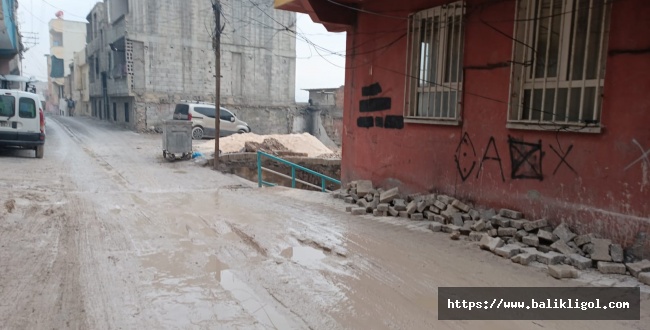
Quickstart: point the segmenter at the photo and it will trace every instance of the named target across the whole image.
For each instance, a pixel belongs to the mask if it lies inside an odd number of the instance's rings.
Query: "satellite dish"
[[[57,11],[55,15],[58,19],[62,19],[64,15],[64,12],[60,10],[61,11]]]

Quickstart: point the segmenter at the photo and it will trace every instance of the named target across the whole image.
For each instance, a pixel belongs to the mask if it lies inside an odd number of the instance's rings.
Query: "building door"
[[[129,103],[127,102],[125,103],[124,104],[124,114],[125,122],[129,123]]]
[[[114,101],[113,106],[113,120],[116,121],[117,121],[117,105]]]

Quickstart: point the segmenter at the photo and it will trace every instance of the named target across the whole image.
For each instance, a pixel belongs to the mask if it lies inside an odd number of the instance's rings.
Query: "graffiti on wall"
[[[478,178],[481,171],[486,161],[492,161],[498,163],[500,174],[503,182],[505,182],[505,178],[503,170],[502,161],[498,151],[494,137],[490,137],[488,144],[486,148],[483,156],[480,163],[479,169],[477,172],[476,178]]]
[[[577,175],[578,174],[576,170],[571,166],[567,160],[567,158],[572,150],[573,149],[573,145],[571,143],[565,153],[562,149],[558,144],[558,148],[560,151],[556,150],[553,146],[554,145],[549,144],[549,148],[555,153],[560,160],[554,170],[553,175],[555,175],[558,171],[562,165],[564,165],[571,171],[575,174]]]
[[[392,99],[389,97],[376,97],[383,92],[381,85],[378,82],[370,85],[362,87],[361,92],[363,97],[367,97],[368,98],[359,101],[359,112],[364,113],[385,111],[391,109],[392,105]],[[380,116],[364,116],[357,118],[357,127],[362,128],[371,128],[373,127],[389,129],[402,129],[404,126],[404,120],[403,116],[388,115],[384,117]]]
[[[640,162],[641,164],[642,177],[641,180],[641,192],[643,192],[650,182],[650,157],[649,159],[650,153],[650,149],[646,150],[644,148],[636,139],[633,139],[632,142],[636,147],[638,147],[641,153],[641,156],[632,162],[626,167],[625,166],[624,171],[627,171],[638,163]]]
[[[536,143],[526,142],[509,136],[508,141],[510,151],[511,165],[511,179],[533,179],[542,181],[545,178],[542,170],[542,160],[544,156],[544,153],[542,149],[542,141],[540,140]]]
[[[455,151],[454,160],[458,173],[463,182],[469,179],[476,170],[474,177],[478,179],[481,173],[495,171],[501,179],[505,183],[504,161],[499,150],[495,137],[491,136],[487,142],[480,158],[475,149],[474,143],[466,131],[462,137]],[[543,181],[545,177],[543,170],[543,162],[546,156],[543,146],[542,140],[532,142],[508,136],[507,142],[509,147],[510,169],[510,180],[534,180]],[[557,146],[549,145],[549,147],[557,157],[558,161],[553,171],[554,176],[564,168],[577,176],[578,173],[569,161],[569,157],[574,147],[571,143],[565,151],[558,142]]]
[[[472,173],[476,165],[476,152],[473,144],[471,139],[467,133],[464,134],[458,146],[457,145],[456,153],[454,157],[457,169],[463,181],[466,181]]]

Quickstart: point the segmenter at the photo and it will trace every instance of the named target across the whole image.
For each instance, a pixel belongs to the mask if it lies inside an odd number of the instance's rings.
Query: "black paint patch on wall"
[[[360,100],[360,112],[370,112],[387,110],[391,109],[392,103],[392,99],[385,97],[383,98],[372,98],[365,100]]]
[[[385,128],[396,129],[403,129],[404,127],[404,117],[402,116],[394,116],[388,115],[387,117],[386,115],[384,122],[384,126]]]
[[[357,126],[361,128],[370,128],[374,126],[374,117],[359,117],[357,120]]]
[[[382,117],[375,117],[375,126],[381,128],[385,127],[384,126],[384,118]]]
[[[542,169],[542,160],[545,154],[542,149],[542,143],[540,139],[537,143],[526,142],[509,136],[508,141],[510,147],[511,167],[512,170],[511,175],[512,179],[533,179],[543,181],[544,177]]]
[[[376,83],[368,86],[362,87],[362,96],[366,97],[369,96],[375,96],[381,93],[382,89],[379,83]]]

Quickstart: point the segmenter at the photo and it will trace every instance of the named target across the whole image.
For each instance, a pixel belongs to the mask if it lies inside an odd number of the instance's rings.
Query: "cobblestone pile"
[[[637,260],[632,256],[626,255],[621,245],[612,243],[609,239],[599,237],[594,234],[577,234],[564,222],[554,228],[547,219],[526,219],[521,211],[506,209],[480,209],[453,197],[441,194],[419,194],[402,196],[397,188],[387,189],[373,187],[372,182],[367,180],[352,181],[340,190],[333,192],[334,197],[343,199],[348,205],[345,210],[354,215],[372,214],[378,217],[398,217],[415,221],[430,221],[429,229],[434,232],[442,232],[450,234],[451,239],[458,240],[464,237],[465,240],[479,242],[480,248],[523,265],[537,262],[548,265],[548,274],[556,278],[577,278],[580,271],[594,268],[604,274],[627,274],[635,277],[644,284],[650,285],[650,260]]]

